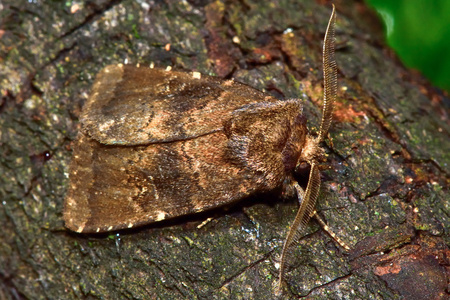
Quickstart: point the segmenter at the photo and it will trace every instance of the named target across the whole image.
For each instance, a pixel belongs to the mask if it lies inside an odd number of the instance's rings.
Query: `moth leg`
[[[351,248],[343,241],[338,236],[325,222],[320,216],[316,210],[314,210],[312,215],[309,217],[314,217],[320,225],[325,232],[338,244],[348,252]],[[305,190],[300,186],[299,186],[295,188],[298,196],[299,205],[301,205],[301,203],[305,196]]]
[[[316,210],[315,212],[314,210],[313,215],[318,222],[321,226],[325,232],[327,232],[330,237],[343,248],[347,251],[351,250],[351,248],[343,241],[339,238],[336,234],[324,221],[318,214]]]
[[[301,204],[305,196],[306,191],[296,182],[295,182],[294,186],[297,194],[299,205],[300,207],[301,205]],[[313,214],[315,212],[314,210]]]
[[[203,227],[212,221],[213,219],[214,218],[210,217],[208,218],[202,222],[202,223],[197,226],[197,229],[199,229]]]

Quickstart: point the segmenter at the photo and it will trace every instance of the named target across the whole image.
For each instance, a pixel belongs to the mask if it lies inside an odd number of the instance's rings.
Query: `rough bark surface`
[[[128,62],[189,69],[237,80],[280,97],[304,99],[309,128],[318,130],[322,97],[321,44],[332,6],[324,1],[167,1],[95,0],[84,3],[72,1],[22,1],[0,1],[0,222],[0,299],[68,299],[87,298],[116,299],[122,298],[149,299],[273,299],[278,275],[277,265],[285,235],[298,207],[295,199],[282,201],[275,195],[248,199],[228,210],[219,210],[135,230],[101,235],[81,235],[63,228],[62,209],[67,186],[71,146],[79,126],[78,117],[97,72],[107,64]],[[327,147],[329,168],[323,172],[323,186],[318,209],[329,225],[353,250],[347,254],[315,223],[311,221],[310,233],[302,239],[289,272],[287,298],[348,299],[446,299],[449,295],[449,216],[450,130],[448,97],[415,73],[405,68],[382,42],[381,27],[370,10],[357,1],[337,1],[337,60],[339,72],[338,101]],[[199,227],[210,216],[211,221]]]

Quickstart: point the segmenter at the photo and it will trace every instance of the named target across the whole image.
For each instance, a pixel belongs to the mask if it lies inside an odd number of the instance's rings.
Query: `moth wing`
[[[81,117],[84,132],[103,144],[114,145],[142,145],[151,143],[166,142],[193,138],[220,130],[224,121],[230,118],[231,112],[245,105],[262,101],[273,102],[278,100],[257,90],[231,80],[226,81],[199,73],[170,71],[155,68],[139,67],[128,65],[110,65],[100,71],[93,86],[91,94],[84,107]]]
[[[231,203],[259,191],[261,187],[251,170],[228,161],[227,140],[225,133],[221,131],[189,140],[129,147],[104,145],[81,133],[74,148],[69,188],[65,202],[64,215],[66,227],[76,232],[103,232],[133,227],[206,210]]]
[[[247,106],[232,114],[232,120],[227,122],[224,129],[192,139],[141,146],[124,146],[104,145],[81,132],[74,148],[69,189],[65,203],[64,217],[67,228],[80,232],[102,232],[133,227],[202,211],[234,202],[253,194],[270,190],[282,185],[288,172],[289,159],[299,154],[293,153],[290,136],[303,137],[306,129],[299,117],[301,107],[298,101],[279,102],[273,103],[263,103]],[[299,131],[298,135],[292,133]]]

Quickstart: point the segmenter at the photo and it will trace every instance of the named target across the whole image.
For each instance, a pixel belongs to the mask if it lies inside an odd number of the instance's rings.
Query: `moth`
[[[204,75],[197,72],[184,72],[120,64],[107,66],[97,75],[91,94],[84,106],[80,118],[82,126],[73,147],[73,155],[70,167],[69,185],[64,207],[65,227],[80,233],[104,232],[134,227],[230,204],[248,196],[278,189],[289,195],[297,194],[300,207],[286,239],[282,254],[280,273],[280,283],[283,279],[289,250],[298,239],[313,214],[321,183],[318,165],[325,153],[319,144],[327,136],[337,89],[337,73],[334,55],[334,34],[335,12],[334,5],[324,40],[323,54],[324,80],[324,99],[323,114],[318,137],[310,135],[306,126],[306,118],[302,112],[302,102],[297,99],[282,101],[241,83]],[[310,165],[309,181],[304,191],[293,176],[305,163]]]

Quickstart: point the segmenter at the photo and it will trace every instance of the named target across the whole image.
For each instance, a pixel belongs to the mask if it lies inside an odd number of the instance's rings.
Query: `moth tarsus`
[[[288,233],[283,247],[279,272],[278,294],[282,292],[285,279],[286,265],[289,260],[292,248],[298,241],[304,232],[310,219],[315,213],[314,209],[319,193],[321,183],[320,174],[318,166],[318,159],[321,155],[319,148],[315,148],[310,153],[308,162],[311,166],[308,184],[305,191],[294,181],[294,185],[300,205],[299,209]],[[335,60],[334,47],[335,21],[336,16],[334,3],[333,8],[325,35],[323,49],[324,96],[324,100],[322,118],[319,134],[317,139],[317,143],[322,142],[327,135],[330,127],[334,102],[335,102],[337,90],[337,68]]]

